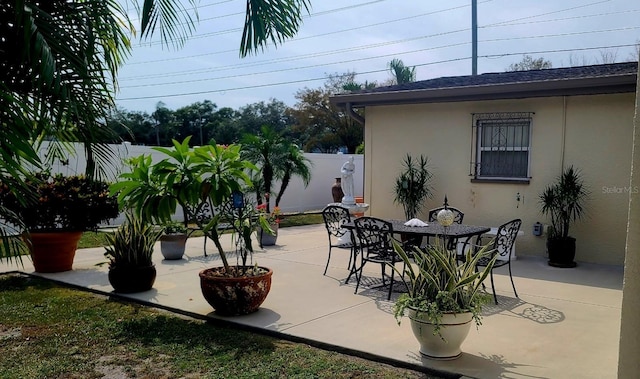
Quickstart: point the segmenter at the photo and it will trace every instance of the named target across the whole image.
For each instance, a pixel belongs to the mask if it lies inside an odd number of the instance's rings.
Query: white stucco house
[[[402,218],[402,207],[393,203],[393,185],[405,154],[428,156],[434,176],[435,196],[426,206],[427,210],[441,205],[445,194],[451,205],[463,210],[465,224],[496,226],[515,218],[523,219],[522,234],[517,241],[517,255],[546,256],[545,236],[534,236],[532,230],[535,223],[549,223],[540,211],[539,194],[567,167],[572,165],[580,170],[590,191],[586,218],[572,226],[571,235],[577,238],[576,261],[620,265],[624,264],[629,193],[640,189],[630,186],[630,179],[638,63],[625,63],[439,78],[334,96],[331,102],[344,109],[365,126],[364,196],[373,217]],[[363,110],[364,117],[353,111],[354,107]]]

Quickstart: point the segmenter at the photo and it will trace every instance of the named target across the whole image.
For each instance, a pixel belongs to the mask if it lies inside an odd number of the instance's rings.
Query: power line
[[[317,64],[298,67],[279,69],[235,75],[221,76],[212,78],[187,80],[160,83],[142,84],[124,86],[120,86],[121,89],[130,88],[151,87],[167,85],[184,84],[188,83],[219,80],[274,73],[286,71],[291,71],[338,64],[350,63],[359,61],[411,54],[421,52],[465,45],[470,43],[469,41],[454,44],[450,44],[415,50],[374,56],[334,62]],[[627,27],[625,28],[608,29],[604,30],[563,33],[529,36],[490,39],[478,41],[483,43],[490,42],[497,42],[538,38],[547,38],[571,36],[596,33],[603,33],[639,29],[640,27]],[[207,69],[206,72],[213,71],[222,71],[230,66],[221,66],[223,67]],[[339,51],[327,53],[335,54],[353,50],[350,47]],[[264,63],[251,64],[263,67]],[[157,75],[146,76],[157,79]],[[239,67],[231,66],[231,70]],[[365,49],[370,46],[362,46]],[[162,77],[168,77],[164,73]],[[396,40],[391,43],[397,43]]]
[[[302,16],[303,19],[312,17],[323,16],[329,14],[345,11],[386,1],[389,0],[374,0],[368,2],[351,5],[339,8],[336,8],[325,11]],[[188,40],[199,39],[224,34],[241,31],[243,28],[234,28],[221,31],[192,36],[188,38]],[[229,17],[247,14],[244,12],[236,12],[212,17],[200,20],[200,22]],[[141,43],[136,46],[150,46],[162,44],[162,41],[150,41],[152,42]],[[187,25],[185,23],[178,25]]]
[[[545,20],[540,20],[524,22],[504,23],[497,25],[496,24],[484,26],[479,26],[479,28],[486,28],[505,27],[521,25],[534,24],[553,22],[563,21],[567,21],[586,18],[606,16],[616,15],[640,12],[637,8],[633,10],[629,10],[614,12],[602,13],[586,15],[568,17]]]
[[[124,98],[116,99],[118,101],[126,101],[173,97],[187,96],[207,94],[218,93],[232,91],[270,87],[292,84],[296,84],[323,80],[327,80],[330,76],[317,77],[319,78],[303,79],[273,83],[229,88],[223,89],[181,93]],[[560,49],[536,51],[511,53],[493,54],[479,56],[479,58],[492,58],[519,55],[544,54],[566,52],[594,50],[598,50],[610,48],[617,48],[635,46],[635,44],[623,44],[625,45],[604,46],[584,48],[566,49]],[[414,65],[420,67],[471,59],[471,57],[462,57]],[[386,72],[387,68],[380,70],[374,70],[355,73],[357,75],[362,75],[375,73]]]
[[[329,32],[303,37],[296,37],[288,42],[294,42],[336,34],[384,25],[396,22],[405,21],[412,19],[451,11],[469,7],[469,5],[464,5],[462,6],[452,7],[441,10],[433,11],[401,18],[382,22],[355,27]],[[134,65],[150,63],[164,62],[184,59],[189,58],[195,58],[226,53],[236,53],[238,49],[229,49],[229,50],[185,56],[138,62],[128,63],[130,65]],[[239,31],[243,29],[237,28],[211,33],[208,35],[217,35],[224,34],[231,31]],[[435,34],[433,35],[436,36],[470,30],[470,28],[466,28],[448,33],[447,32]],[[486,0],[481,2],[481,4],[493,1],[494,0]]]

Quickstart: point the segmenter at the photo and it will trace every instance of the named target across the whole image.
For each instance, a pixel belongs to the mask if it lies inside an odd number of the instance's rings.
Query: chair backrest
[[[502,225],[498,228],[493,247],[494,249],[494,254],[497,254],[510,260],[511,252],[522,223],[521,219],[514,219]]]
[[[458,209],[457,208],[448,206],[447,209],[451,210],[454,214],[454,222],[461,225],[464,217],[464,213]],[[437,222],[437,216],[438,212],[444,209],[444,207],[438,207],[440,208],[431,209],[428,214],[428,222]]]
[[[341,237],[348,231],[342,228],[342,225],[351,221],[349,210],[347,208],[335,205],[330,205],[323,208],[322,215],[328,234],[337,237]]]
[[[357,238],[361,247],[366,248],[367,254],[387,255],[391,255],[393,252],[392,238],[393,234],[393,228],[390,222],[374,217],[363,216],[359,218],[354,219],[354,223],[356,231]]]

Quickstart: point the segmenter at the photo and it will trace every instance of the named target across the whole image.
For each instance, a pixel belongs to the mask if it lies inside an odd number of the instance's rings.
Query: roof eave
[[[374,105],[389,105],[470,101],[487,100],[512,99],[541,97],[605,94],[616,93],[635,92],[637,73],[612,76],[527,82],[444,88],[381,92],[338,95],[331,97],[330,102],[343,109],[348,102],[353,107],[357,108]]]

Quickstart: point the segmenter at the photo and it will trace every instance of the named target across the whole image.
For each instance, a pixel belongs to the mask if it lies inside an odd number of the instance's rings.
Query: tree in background
[[[276,131],[281,133],[288,129],[293,121],[287,111],[289,107],[283,102],[272,98],[268,103],[263,101],[247,105],[239,109],[239,126],[242,133],[259,134],[263,125],[270,125]]]
[[[122,141],[126,141],[132,144],[156,145],[156,134],[155,121],[147,112],[135,111],[128,111],[122,108],[117,108],[111,112],[106,121],[107,126],[113,130],[119,137]]]
[[[348,153],[355,153],[355,149],[363,141],[363,127],[355,122],[344,112],[332,105],[329,100],[329,96],[346,91],[343,87],[359,85],[355,82],[355,73],[347,73],[340,75],[330,75],[328,80],[323,87],[315,89],[307,89],[299,90],[295,96],[298,101],[291,112],[296,121],[292,128],[294,135],[304,142],[304,150],[311,152],[335,153],[341,148],[346,147]]]
[[[202,146],[208,143],[213,135],[212,130],[216,117],[217,110],[217,105],[208,100],[201,102],[197,102],[187,106],[177,109],[174,113],[174,117],[176,121],[176,136],[171,138],[182,140],[188,136],[192,136],[190,143],[193,146]]]
[[[394,59],[389,62],[388,67],[393,77],[392,80],[392,84],[402,84],[414,82],[416,79],[416,67],[409,67],[405,66],[402,60],[398,59]]]
[[[176,132],[174,112],[168,108],[166,106],[163,102],[158,102],[156,105],[156,109],[151,115],[154,121],[155,137],[154,144],[158,146],[171,146],[172,144],[171,140],[175,137],[178,137]]]
[[[240,121],[240,113],[229,107],[223,107],[216,112],[211,129],[211,138],[220,144],[226,145],[239,142],[242,133],[239,127]]]
[[[542,57],[535,59],[529,55],[524,55],[522,60],[520,62],[511,64],[505,71],[509,72],[512,71],[523,71],[534,70],[547,69],[552,68],[552,64],[550,60],[546,60]]]

